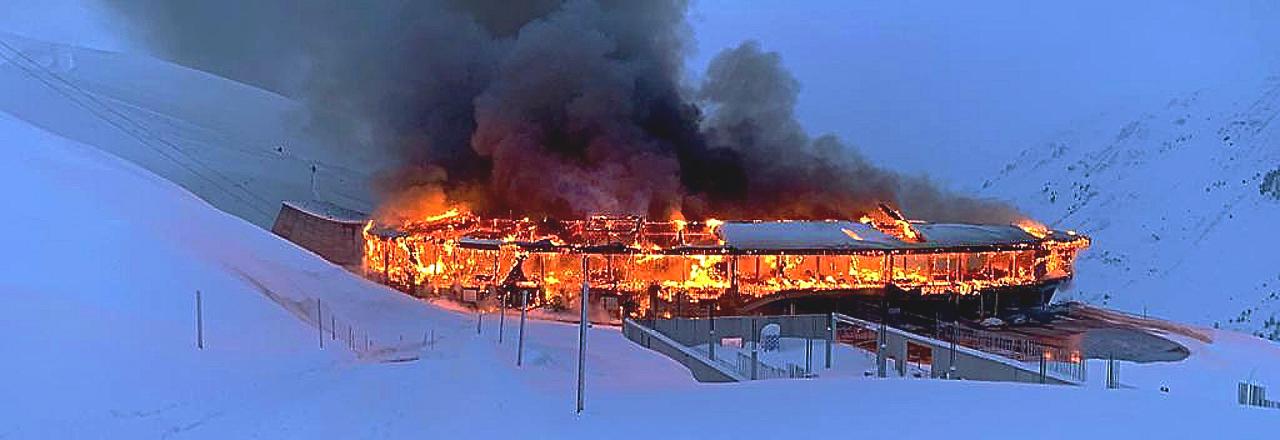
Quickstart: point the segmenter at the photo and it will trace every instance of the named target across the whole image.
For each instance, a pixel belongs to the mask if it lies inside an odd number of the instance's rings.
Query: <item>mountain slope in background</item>
[[[1138,389],[1104,391],[1096,380],[1087,388],[985,382],[863,378],[856,365],[836,364],[847,376],[817,380],[778,380],[739,384],[698,384],[676,362],[624,339],[617,329],[598,326],[589,331],[586,414],[574,415],[577,327],[535,320],[526,327],[525,365],[515,367],[514,314],[506,321],[507,340],[497,343],[497,317],[486,317],[479,335],[475,316],[442,310],[354,276],[238,218],[219,211],[156,175],[91,147],[56,136],[0,112],[0,145],[9,161],[0,161],[0,199],[8,209],[0,223],[10,234],[0,270],[0,378],[0,392],[10,404],[0,411],[0,438],[445,438],[464,434],[477,438],[651,438],[655,437],[768,438],[848,431],[851,414],[866,420],[902,420],[926,405],[946,408],[955,420],[989,420],[998,413],[999,428],[968,427],[984,436],[1016,436],[1035,431],[1042,438],[1073,438],[1171,432],[1187,436],[1249,437],[1280,425],[1272,410],[1241,408],[1233,401],[1235,381],[1252,372],[1262,383],[1275,383],[1280,348],[1222,331],[1211,345],[1190,341],[1193,355],[1184,362],[1125,366],[1124,380]],[[875,423],[855,428],[864,435],[937,437],[955,433],[957,424],[937,420],[924,423]],[[341,329],[354,326],[355,348],[331,334],[321,350],[314,316],[318,299]],[[195,289],[202,290],[206,348],[195,348]],[[1069,414],[1076,422],[1045,428],[1044,413]],[[1172,386],[1173,393],[1155,392],[1155,385]],[[407,358],[415,361],[384,363],[376,360]],[[1099,364],[1093,363],[1091,377],[1101,377]]]
[[[264,227],[271,227],[281,200],[320,198],[358,210],[370,210],[373,201],[367,182],[378,165],[373,157],[361,157],[363,149],[333,144],[311,133],[305,108],[288,98],[251,86],[142,55],[107,52],[59,44],[42,42],[0,32],[0,110],[52,133],[96,147],[126,159],[183,186],[219,208]]]
[[[1061,297],[1109,305],[1131,311],[1243,331],[1280,340],[1280,267],[1275,264],[1280,242],[1280,109],[1280,77],[1273,76],[1262,80],[1194,91],[1127,119],[1102,116],[1039,146],[1028,149],[983,184],[981,194],[1013,200],[1019,207],[1055,227],[1079,230],[1093,237],[1094,246],[1081,257],[1074,284]]]

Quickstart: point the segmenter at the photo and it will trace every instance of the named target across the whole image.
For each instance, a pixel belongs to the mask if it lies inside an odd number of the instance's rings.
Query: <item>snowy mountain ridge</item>
[[[67,139],[91,145],[135,163],[191,191],[217,207],[266,228],[271,226],[281,200],[327,199],[353,209],[370,210],[372,197],[366,181],[378,166],[374,159],[360,155],[366,150],[342,145],[314,131],[306,108],[289,98],[246,84],[144,55],[109,52],[35,40],[0,31],[0,111]]]
[[[1280,198],[1275,187],[1280,164],[1280,75],[1259,80],[1200,90],[1172,99],[1131,119],[1101,117],[1025,151],[983,183],[981,194],[1011,200],[1032,215],[1055,227],[1077,229],[1094,237],[1094,245],[1080,259],[1075,283],[1061,297],[1115,306],[1126,310],[1239,330],[1280,340],[1280,269],[1271,257],[1280,243],[1274,227],[1280,218]]]

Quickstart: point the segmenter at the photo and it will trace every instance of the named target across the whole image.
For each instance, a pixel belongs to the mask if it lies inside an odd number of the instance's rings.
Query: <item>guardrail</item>
[[[627,320],[624,330],[628,338],[643,346],[663,353],[689,367],[701,381],[714,375],[716,381],[814,377],[811,360],[818,350],[806,348],[805,367],[781,360],[782,365],[770,365],[753,355],[765,324],[777,324],[774,337],[801,338],[827,342],[825,361],[830,368],[831,344],[855,336],[852,346],[876,355],[878,374],[883,377],[890,359],[899,376],[907,375],[906,367],[913,360],[928,365],[928,374],[935,378],[1065,384],[1080,384],[1084,382],[1085,364],[1079,353],[1060,349],[1035,342],[967,329],[948,327],[937,338],[918,334],[839,314],[824,315],[772,316],[750,316],[633,321]]]
[[[1035,352],[1039,348],[1042,356],[1020,360],[999,352],[991,352],[966,345],[961,336],[948,339],[944,336],[937,338],[922,335],[841,314],[835,314],[834,318],[837,322],[874,333],[877,337],[876,348],[880,353],[877,359],[879,375],[885,375],[885,357],[893,358],[899,367],[899,375],[906,374],[903,369],[908,355],[908,342],[928,348],[931,352],[932,363],[930,371],[932,378],[959,378],[983,380],[1050,383],[1079,385],[1085,382],[1085,364],[1082,356],[1064,356],[1066,360],[1054,363],[1049,347],[1030,341],[1017,341],[1011,338],[969,332],[973,345],[981,346],[984,341],[988,347],[1027,347],[1027,352]]]
[[[1082,355],[1079,351],[1065,349],[1044,344],[1025,338],[1014,338],[976,329],[961,327],[952,323],[938,323],[936,337],[938,339],[997,355],[1031,364],[1038,364],[1045,369],[1079,382],[1085,382],[1087,369]]]
[[[1238,402],[1242,405],[1251,406],[1274,409],[1280,409],[1280,401],[1271,400],[1267,399],[1265,387],[1257,384],[1247,383],[1243,382],[1238,384]]]

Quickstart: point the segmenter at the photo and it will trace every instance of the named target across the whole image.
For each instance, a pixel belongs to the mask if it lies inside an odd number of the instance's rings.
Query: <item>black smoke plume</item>
[[[485,214],[570,217],[602,213],[695,218],[855,218],[883,201],[898,206],[914,217],[940,221],[1009,222],[1021,217],[1007,205],[956,196],[920,178],[902,176],[869,163],[855,149],[830,136],[811,137],[793,114],[800,85],[783,67],[780,56],[749,41],[716,56],[700,84],[685,84],[682,69],[691,40],[686,0],[547,0],[527,1],[477,0],[263,1],[105,0],[138,25],[142,36],[175,61],[274,90],[309,103],[318,130],[391,148],[398,164],[376,179],[389,206],[461,204]]]

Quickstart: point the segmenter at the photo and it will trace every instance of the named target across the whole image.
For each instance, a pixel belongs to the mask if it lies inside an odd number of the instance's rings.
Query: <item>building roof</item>
[[[895,247],[901,243],[893,237],[865,224],[849,221],[763,221],[761,222],[727,222],[719,227],[719,232],[728,247],[741,250],[863,250],[886,249]]]
[[[369,214],[342,207],[327,201],[311,200],[286,200],[281,203],[286,206],[308,214],[317,217],[336,222],[342,223],[365,224],[369,219]]]
[[[1041,240],[1014,225],[984,225],[917,223],[911,225],[924,237],[923,243],[906,242],[863,223],[848,221],[763,221],[759,222],[727,222],[718,229],[727,247],[744,251],[793,250],[843,251],[898,249],[924,249],[987,246],[1007,246],[1036,243]]]

